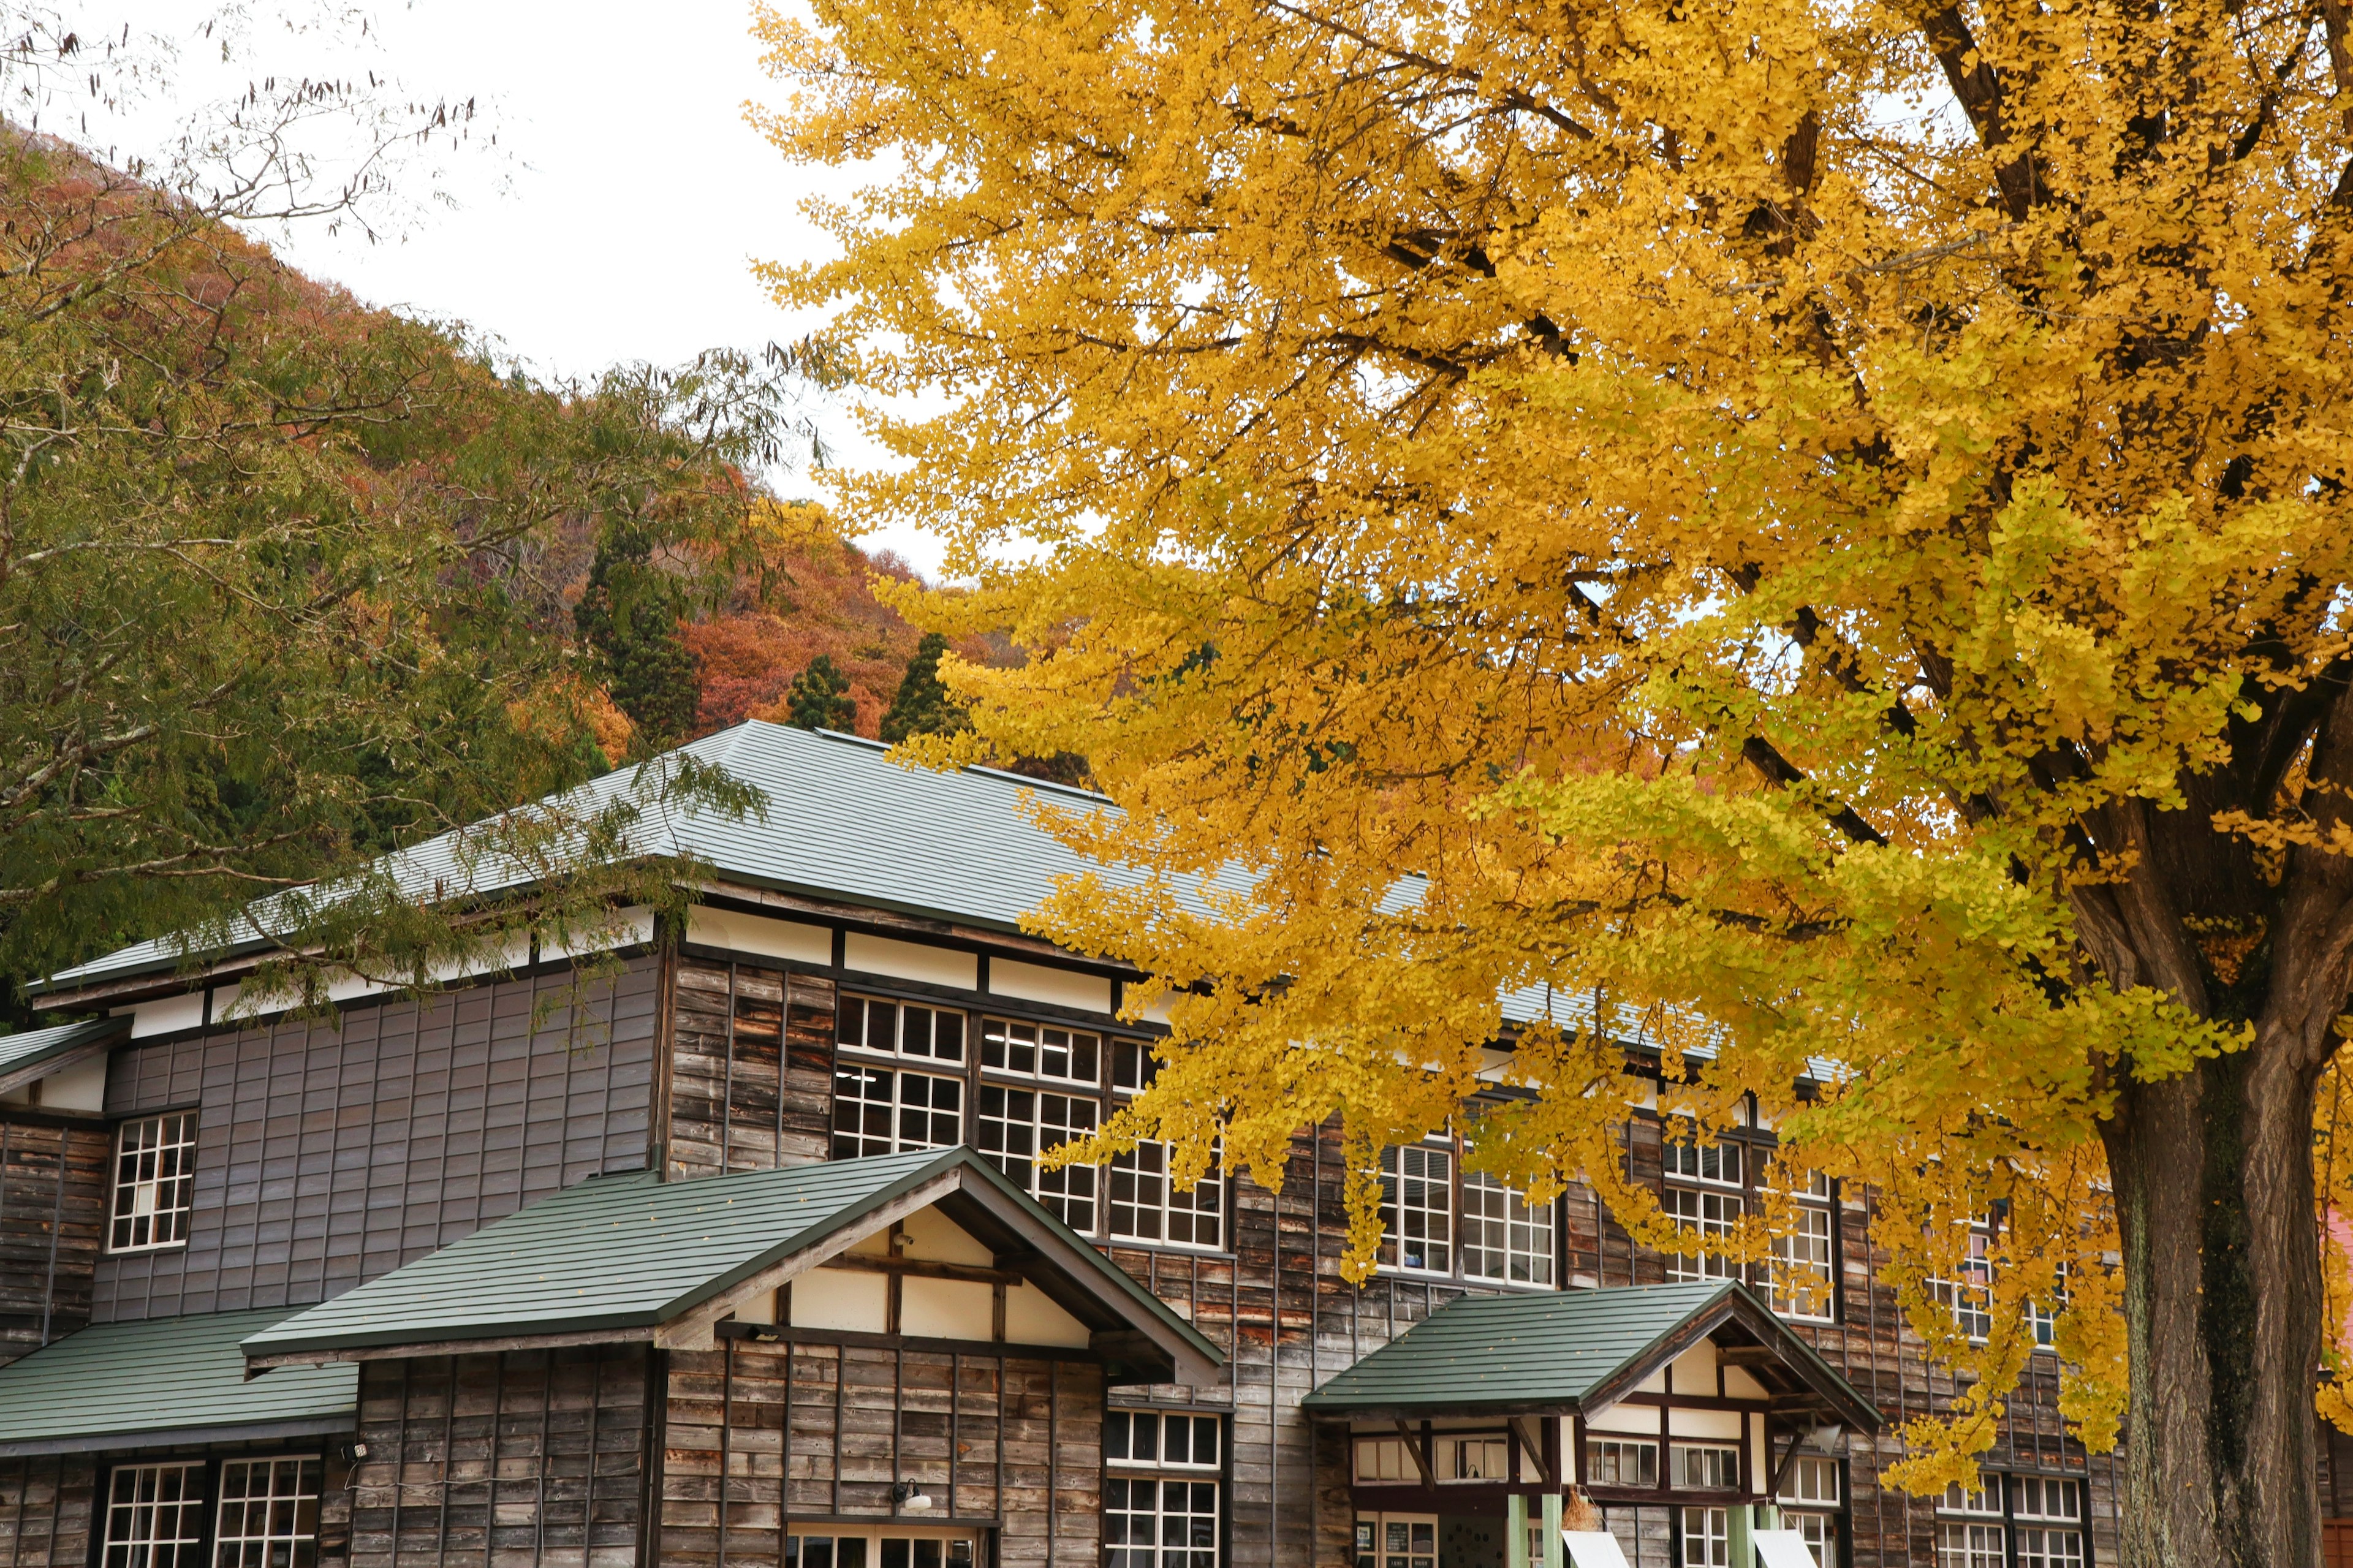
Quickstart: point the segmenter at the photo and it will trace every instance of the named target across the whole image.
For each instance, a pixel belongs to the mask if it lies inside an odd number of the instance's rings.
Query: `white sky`
[[[250,54],[232,68],[217,65],[218,46],[194,36],[208,7],[167,0],[53,0],[84,37],[149,35],[183,40],[174,88],[125,121],[90,127],[90,142],[154,148],[186,112],[240,86],[258,69],[319,77],[391,76],[414,98],[477,99],[498,149],[459,155],[441,183],[457,209],[414,212],[404,234],[375,243],[311,225],[279,243],[298,265],[374,302],[463,321],[545,376],[586,374],[618,360],[683,361],[705,347],[758,348],[809,329],[772,304],[750,272],[754,259],[796,260],[824,254],[829,243],[798,214],[798,200],[818,187],[744,124],[743,102],[781,96],[759,68],[747,0],[670,0],[655,6],[594,0],[391,0],[371,9],[365,36],[353,19],[334,17],[294,34],[269,4],[253,5]],[[842,461],[871,460],[846,405],[820,413]],[[869,536],[932,571],[940,552],[925,535],[896,531]],[[806,479],[780,481],[789,494],[823,489]],[[848,176],[826,176],[832,194],[847,190]]]

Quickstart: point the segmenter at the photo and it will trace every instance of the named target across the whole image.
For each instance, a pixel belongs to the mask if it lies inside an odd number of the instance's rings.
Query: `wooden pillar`
[[[1506,1497],[1506,1568],[1530,1568],[1527,1537],[1527,1499],[1523,1493],[1512,1492]],[[1555,1568],[1548,1561],[1546,1568]]]

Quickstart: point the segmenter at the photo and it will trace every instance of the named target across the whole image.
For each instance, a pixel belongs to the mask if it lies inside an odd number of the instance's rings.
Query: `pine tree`
[[[895,744],[915,734],[952,733],[968,727],[964,709],[955,702],[938,674],[939,660],[948,647],[946,637],[939,632],[926,632],[922,637],[880,726],[880,739]]]
[[[587,584],[575,613],[575,628],[599,659],[612,700],[638,727],[649,749],[659,750],[688,737],[700,707],[700,679],[695,659],[681,636],[678,595],[663,574],[651,565],[652,538],[643,530],[625,527],[615,531],[599,545]]]
[[[789,690],[789,704],[786,722],[796,727],[851,731],[855,725],[856,705],[849,694],[848,679],[838,668],[829,655],[819,655],[793,679]]]

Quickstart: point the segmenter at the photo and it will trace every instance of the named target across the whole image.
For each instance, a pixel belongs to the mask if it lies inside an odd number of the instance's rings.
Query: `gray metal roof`
[[[356,1366],[282,1367],[250,1380],[239,1342],[289,1316],[289,1308],[268,1309],[91,1325],[0,1369],[0,1455],[152,1447],[185,1442],[349,1431],[358,1405]]]
[[[681,753],[720,767],[765,797],[765,816],[732,820],[712,813],[647,804],[630,847],[640,857],[692,855],[727,879],[1009,931],[1052,890],[1058,877],[1092,870],[1120,879],[1121,872],[1089,862],[1037,826],[1020,806],[1025,793],[1078,809],[1109,805],[1101,796],[985,768],[942,772],[893,763],[880,742],[753,721],[681,747]],[[424,890],[438,881],[460,891],[491,892],[521,879],[512,868],[461,868],[449,834],[406,850],[394,862],[404,882]],[[144,942],[52,976],[33,989],[53,991],[178,967],[187,950],[179,937]],[[617,799],[653,796],[658,783],[632,767],[620,769],[563,798],[565,807],[585,815]],[[246,939],[223,944],[222,952],[259,951],[264,942]]]
[[[30,1079],[41,1076],[62,1059],[128,1032],[129,1018],[108,1018],[65,1025],[0,1037],[0,1092],[5,1092]]]
[[[1820,1395],[1849,1422],[1874,1429],[1881,1424],[1876,1410],[1743,1285],[1727,1279],[1658,1285],[1459,1298],[1324,1383],[1302,1403],[1316,1414],[1442,1415],[1604,1408],[1725,1323],[1736,1323],[1738,1338],[1758,1340],[1776,1351],[1791,1381]]]
[[[908,1152],[665,1183],[651,1172],[592,1177],[406,1266],[250,1335],[243,1350],[252,1359],[331,1353],[375,1347],[520,1338],[552,1339],[659,1327],[934,1178],[955,1174],[1057,1240],[1060,1267],[1086,1271],[1093,1292],[1120,1301],[1123,1323],[1147,1324],[1214,1365],[1222,1358],[1216,1347],[967,1148]]]

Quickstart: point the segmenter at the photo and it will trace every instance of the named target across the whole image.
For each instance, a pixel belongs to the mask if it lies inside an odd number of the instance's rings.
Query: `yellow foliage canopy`
[[[2348,40],[2338,5],[2112,7],[1997,0],[1941,10],[1826,0],[1113,0],[1085,6],[814,0],[815,27],[767,16],[769,62],[795,96],[765,124],[792,158],[887,170],[860,199],[818,209],[841,258],[773,276],[787,303],[832,306],[871,389],[947,397],[938,416],[871,416],[902,467],[856,481],[850,517],[926,521],[979,590],[928,612],[946,630],[1007,626],[1039,655],[1018,669],[958,669],[984,738],[1010,752],[1081,752],[1124,812],[1057,826],[1141,883],[1071,886],[1039,919],[1058,940],[1130,959],[1184,991],[1160,1083],[1102,1142],[1156,1135],[1277,1181],[1294,1130],[1338,1113],[1355,1150],[1358,1260],[1373,1233],[1373,1152],[1461,1115],[1507,993],[1540,985],[1694,1047],[1686,1107],[1705,1128],[1753,1094],[1798,1163],[1875,1185],[1915,1326],[1975,1384],[1908,1472],[1924,1488],[1967,1472],[2029,1347],[2033,1300],[2056,1306],[2072,1413],[2099,1446],[2142,1377],[2160,1254],[2135,1218],[2166,1116],[2250,1114],[2247,1247],[2189,1246],[2189,1268],[2288,1290],[2284,1349],[2215,1350],[2198,1379],[2313,1357],[2320,1278],[2306,1129],[2345,998],[2348,924]],[[1535,1096],[1482,1125],[1480,1159],[1538,1186],[1581,1173],[1647,1240],[1676,1243],[1614,1152],[1626,1106],[1621,1047],[1592,1030],[1533,1027],[1508,1073]],[[1984,1215],[1998,1215],[1991,1335],[1971,1345],[1925,1287]]]

